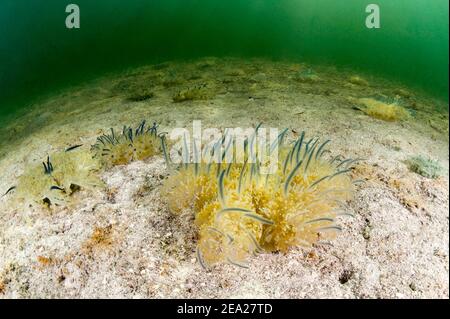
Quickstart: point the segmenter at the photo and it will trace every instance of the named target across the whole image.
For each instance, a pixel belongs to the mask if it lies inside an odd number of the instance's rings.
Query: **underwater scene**
[[[0,299],[23,298],[268,298],[449,298],[449,134],[448,57],[449,3],[445,0],[339,0],[166,0],[162,1],[76,0],[2,0],[0,10]]]

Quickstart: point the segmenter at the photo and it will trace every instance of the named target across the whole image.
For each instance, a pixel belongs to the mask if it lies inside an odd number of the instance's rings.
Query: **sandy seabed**
[[[0,130],[0,190],[3,194],[16,181],[26,166],[41,162],[47,155],[75,144],[92,145],[98,135],[113,127],[120,129],[124,124],[136,126],[142,119],[159,122],[164,131],[176,127],[192,127],[192,120],[201,120],[204,127],[254,127],[261,121],[266,127],[289,128],[293,137],[305,130],[308,135],[332,139],[331,154],[364,159],[355,169],[355,174],[367,182],[359,186],[350,207],[355,217],[340,220],[343,230],[331,245],[318,245],[312,248],[293,248],[287,253],[265,253],[250,260],[248,270],[229,265],[217,265],[210,271],[203,270],[196,259],[195,251],[197,236],[191,211],[174,217],[158,192],[168,173],[161,156],[105,170],[101,176],[107,188],[96,192],[81,191],[75,194],[71,203],[51,210],[41,207],[21,207],[9,194],[0,199],[0,298],[341,298],[449,298],[449,160],[448,115],[446,103],[392,82],[364,75],[353,81],[354,71],[297,63],[251,60],[205,58],[190,62],[170,62],[136,69],[102,78],[44,99],[9,121]],[[374,97],[399,97],[411,116],[402,121],[387,122],[369,117],[354,105],[355,98]],[[439,161],[443,168],[442,176],[436,179],[427,178],[410,171],[405,161],[416,154]],[[200,86],[205,94],[201,99],[175,103],[173,99],[180,91]]]

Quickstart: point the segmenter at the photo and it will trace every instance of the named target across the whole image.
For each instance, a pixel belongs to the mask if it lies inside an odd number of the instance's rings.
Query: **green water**
[[[448,100],[448,0],[341,0],[155,0],[151,1],[127,0],[78,0],[70,1],[79,5],[81,13],[81,28],[69,30],[65,26],[67,1],[45,0],[1,0],[0,8],[0,115],[5,115],[28,105],[35,99],[65,87],[91,79],[106,73],[144,64],[173,59],[185,59],[206,56],[227,56],[280,58],[336,65],[387,77],[426,91],[436,97]],[[366,4],[376,2],[381,8],[381,29],[366,29]]]

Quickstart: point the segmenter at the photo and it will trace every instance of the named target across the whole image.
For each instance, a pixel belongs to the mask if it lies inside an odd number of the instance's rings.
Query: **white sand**
[[[374,119],[352,108],[351,98],[379,95],[394,96],[400,88],[398,84],[364,75],[370,86],[350,84],[347,79],[355,73],[326,67],[312,67],[319,80],[301,83],[293,78],[302,66],[282,62],[205,59],[191,63],[169,63],[156,68],[144,67],[119,76],[112,75],[48,98],[34,105],[29,112],[6,125],[0,132],[0,190],[4,192],[14,183],[26,165],[41,162],[47,154],[81,142],[88,148],[98,134],[112,126],[119,128],[125,124],[137,124],[142,119],[158,121],[164,129],[191,126],[193,120],[202,120],[203,127],[251,127],[262,121],[266,127],[289,128],[332,139],[332,154],[366,158],[354,174],[369,181],[360,186],[351,205],[355,218],[342,218],[343,231],[331,246],[319,246],[312,249],[292,249],[288,254],[263,254],[249,261],[250,269],[242,269],[229,265],[216,266],[209,273],[202,270],[195,257],[196,233],[191,212],[176,216],[171,215],[159,195],[159,188],[167,174],[162,157],[113,168],[101,174],[108,187],[105,191],[77,193],[69,206],[55,208],[51,211],[38,207],[24,208],[14,202],[11,194],[0,199],[0,298],[96,297],[141,298],[233,298],[237,297],[306,298],[449,298],[449,193],[448,170],[449,164],[448,113],[435,112],[435,108],[448,109],[447,105],[416,92],[403,101],[413,114],[407,121],[387,122]],[[410,172],[404,161],[415,154],[437,159],[444,168],[443,177],[433,180]],[[181,89],[205,82],[213,96],[207,100],[172,103],[172,96]],[[128,101],[124,97],[137,86],[150,88],[155,97],[141,102]],[[102,240],[92,239],[99,232]]]

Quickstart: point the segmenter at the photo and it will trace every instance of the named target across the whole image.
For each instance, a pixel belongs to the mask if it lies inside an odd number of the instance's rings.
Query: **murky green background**
[[[203,56],[262,56],[333,64],[396,79],[419,89],[423,89],[435,96],[448,100],[448,0],[442,0],[249,0],[83,0],[0,0],[0,116],[30,104],[35,98],[112,71],[118,71],[127,67],[171,59],[184,59]],[[79,4],[81,11],[81,29],[69,30],[65,28],[65,6],[70,3]],[[381,29],[366,29],[365,24],[365,6],[370,3],[377,3],[381,9]]]

